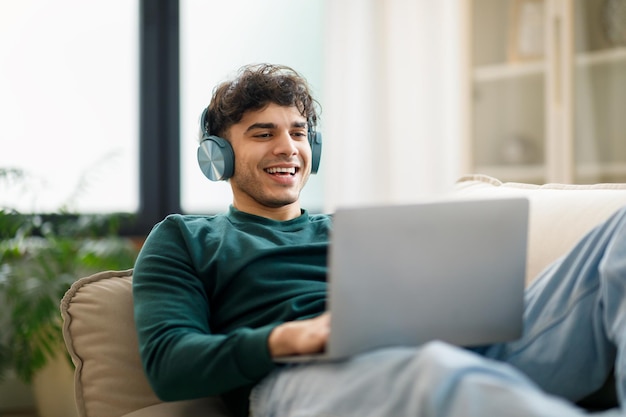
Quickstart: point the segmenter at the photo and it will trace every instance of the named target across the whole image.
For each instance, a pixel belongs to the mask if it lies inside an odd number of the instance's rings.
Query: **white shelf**
[[[544,60],[515,63],[505,63],[476,67],[473,72],[473,81],[477,83],[510,79],[528,76],[539,76],[545,74],[546,65]],[[626,62],[626,47],[622,47],[578,54],[575,59],[576,66],[582,68],[605,64]]]
[[[484,66],[475,68],[473,74],[473,78],[474,82],[485,82],[509,79],[524,76],[536,76],[543,75],[545,71],[545,62],[542,60],[523,63],[508,63]]]
[[[618,48],[614,48],[600,51],[578,54],[575,59],[577,67],[586,67],[613,63],[626,62],[626,47],[622,47]]]

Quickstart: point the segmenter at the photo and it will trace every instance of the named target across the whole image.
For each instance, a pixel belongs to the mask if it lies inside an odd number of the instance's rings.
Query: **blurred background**
[[[0,0],[0,169],[21,169],[21,181],[0,180],[0,203],[23,211],[52,212],[63,206],[81,212],[126,212],[139,214],[139,232],[172,211],[207,213],[224,210],[231,200],[228,183],[210,183],[200,173],[196,160],[198,116],[208,103],[213,87],[246,63],[269,62],[290,65],[307,77],[323,108],[320,128],[324,136],[322,166],[303,194],[304,206],[313,211],[332,211],[337,205],[410,201],[447,190],[461,174],[481,172],[509,182],[613,182],[626,180],[626,123],[619,113],[626,102],[626,0],[332,0],[153,0],[21,0]]]

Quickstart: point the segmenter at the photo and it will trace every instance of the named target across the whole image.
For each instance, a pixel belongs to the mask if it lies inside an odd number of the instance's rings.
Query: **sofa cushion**
[[[527,272],[527,282],[531,281],[540,272],[554,260],[566,253],[582,236],[596,225],[607,218],[617,210],[626,205],[626,184],[602,184],[586,185],[552,184],[538,185],[519,183],[503,183],[496,179],[485,175],[470,175],[459,178],[454,187],[453,194],[459,196],[484,198],[485,197],[526,196],[530,204]]]
[[[207,399],[170,403],[159,408],[157,405],[162,403],[155,395],[144,374],[139,355],[137,338],[133,315],[132,284],[132,270],[102,272],[76,281],[62,299],[60,308],[63,319],[63,335],[67,349],[75,366],[75,396],[79,417],[111,417],[122,416],[148,407],[152,415],[184,416],[197,415],[197,407],[203,407],[205,417],[228,417],[219,399]]]

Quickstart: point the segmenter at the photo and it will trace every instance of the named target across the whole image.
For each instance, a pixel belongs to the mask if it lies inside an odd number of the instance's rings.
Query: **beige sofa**
[[[133,318],[131,283],[133,270],[104,272],[78,280],[67,293],[61,303],[61,311],[64,322],[63,333],[67,348],[75,365],[75,390],[76,402],[79,417],[162,417],[189,417],[193,416],[216,417],[228,417],[228,413],[219,399],[211,398],[179,402],[163,403],[153,393],[143,373],[139,358]],[[620,207],[626,205],[626,184],[570,185],[551,184],[542,186],[508,183],[504,184],[493,178],[480,175],[462,177],[452,190],[453,194],[468,198],[525,195],[530,199],[529,246],[527,271],[529,281],[550,262],[564,253],[586,232]]]

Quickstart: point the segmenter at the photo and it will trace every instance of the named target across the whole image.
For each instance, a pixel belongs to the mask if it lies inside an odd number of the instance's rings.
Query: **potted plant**
[[[73,214],[64,210],[47,217],[19,213],[12,209],[0,207],[0,326],[0,380],[11,372],[27,384],[32,383],[37,374],[60,355],[71,364],[65,350],[62,335],[62,322],[59,309],[60,300],[76,279],[106,269],[126,269],[132,267],[138,250],[131,240],[118,235],[121,216],[98,214]]]

